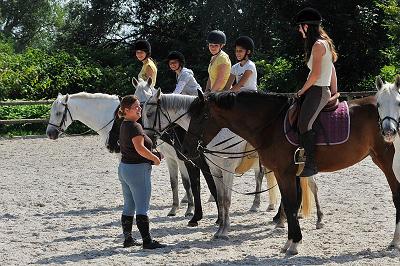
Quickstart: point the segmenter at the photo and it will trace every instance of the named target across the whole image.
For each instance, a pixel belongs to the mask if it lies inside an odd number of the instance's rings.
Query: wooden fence
[[[29,105],[50,104],[51,104],[55,101],[53,100],[43,100],[39,101],[0,101],[0,109],[1,107],[2,106],[12,106]],[[0,125],[7,125],[20,124],[37,123],[41,123],[43,124],[48,123],[48,119],[21,119],[1,120],[0,118]]]
[[[40,101],[0,101],[0,109],[1,107],[2,106],[10,106],[27,105],[50,104],[54,102],[54,100],[44,100]],[[49,119],[13,119],[11,120],[0,120],[0,125],[25,124],[30,123],[47,123]],[[376,91],[363,91],[361,92],[340,92],[341,98],[344,99],[351,100],[351,99],[374,95],[376,94]],[[270,93],[272,94],[289,96],[293,96],[295,94],[291,93]]]

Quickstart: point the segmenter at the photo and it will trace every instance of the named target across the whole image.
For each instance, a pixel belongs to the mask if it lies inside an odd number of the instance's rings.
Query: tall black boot
[[[300,135],[300,142],[303,147],[305,151],[306,159],[305,165],[303,170],[300,174],[299,176],[302,177],[307,177],[312,176],[318,173],[318,170],[315,163],[315,149],[316,135],[314,131],[310,130]]]
[[[124,237],[125,238],[124,240],[123,247],[139,246],[142,244],[138,243],[134,238],[133,240],[132,234],[133,216],[129,216],[123,215],[121,217],[121,221]]]
[[[136,215],[136,223],[143,240],[143,249],[151,249],[162,248],[166,247],[166,245],[160,244],[158,241],[152,240],[149,230],[149,221],[148,216],[144,215]]]

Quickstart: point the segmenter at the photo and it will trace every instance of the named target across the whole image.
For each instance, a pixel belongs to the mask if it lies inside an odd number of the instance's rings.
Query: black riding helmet
[[[217,44],[226,44],[226,36],[223,31],[218,30],[214,30],[210,32],[209,33],[207,37],[207,41],[208,43]]]
[[[297,14],[295,17],[295,22],[297,25],[301,24],[320,25],[321,25],[322,21],[322,17],[320,13],[316,9],[309,7],[303,9],[299,12]]]
[[[152,56],[151,55],[151,47],[150,43],[146,40],[137,40],[134,45],[134,51],[136,52],[138,50],[144,51],[146,53],[146,57]]]
[[[172,60],[178,60],[180,64],[180,65],[182,68],[185,64],[185,58],[183,54],[178,51],[172,51],[168,54],[167,59],[167,64],[169,64],[169,61]]]
[[[248,51],[251,51],[250,55],[254,52],[255,46],[253,41],[250,37],[246,36],[241,36],[235,40],[235,47],[238,46],[242,47],[243,48]]]

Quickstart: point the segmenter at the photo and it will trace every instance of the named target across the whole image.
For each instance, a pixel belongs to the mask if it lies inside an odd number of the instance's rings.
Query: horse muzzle
[[[399,131],[395,128],[393,127],[389,127],[387,128],[383,128],[381,131],[381,133],[385,141],[385,142],[392,143],[394,140],[398,132]]]
[[[52,127],[51,128],[47,128],[46,133],[46,134],[48,137],[49,138],[53,140],[54,140],[58,139],[59,135],[59,131],[56,128]]]

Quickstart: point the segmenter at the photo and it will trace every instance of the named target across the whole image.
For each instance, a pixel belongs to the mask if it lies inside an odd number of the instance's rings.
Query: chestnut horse
[[[293,155],[297,147],[287,142],[283,129],[284,117],[291,101],[288,97],[270,95],[258,92],[250,92],[244,91],[237,94],[231,92],[211,93],[204,98],[200,93],[196,106],[192,106],[190,115],[192,123],[197,120],[198,124],[191,127],[190,135],[194,138],[201,139],[205,130],[216,125],[220,128],[227,128],[249,142],[257,150],[263,165],[274,172],[279,186],[288,224],[288,239],[281,250],[291,255],[298,253],[297,248],[302,238],[301,231],[298,220],[298,210],[301,198],[299,186],[299,179],[295,177],[297,168],[293,161]],[[392,162],[395,148],[384,141],[379,131],[377,109],[375,96],[348,101],[351,131],[348,141],[342,144],[316,147],[316,163],[320,172],[332,172],[352,166],[370,155],[373,161],[384,173],[391,189],[396,210],[396,229],[390,247],[400,248],[400,184],[397,180],[392,169]],[[193,147],[191,143],[186,147]]]

